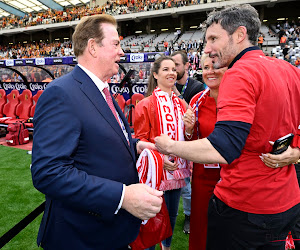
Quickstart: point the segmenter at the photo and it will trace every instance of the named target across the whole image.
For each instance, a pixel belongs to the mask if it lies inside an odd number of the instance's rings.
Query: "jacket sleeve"
[[[134,124],[135,138],[137,138],[143,141],[150,141],[150,130],[151,128],[149,114],[149,107],[148,109],[149,99],[147,98],[138,103],[135,109],[135,120]]]

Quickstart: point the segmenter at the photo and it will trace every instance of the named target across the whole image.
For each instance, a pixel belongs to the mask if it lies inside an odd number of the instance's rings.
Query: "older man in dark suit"
[[[115,19],[107,15],[97,15],[83,18],[77,26],[73,36],[74,50],[78,60],[78,64],[72,72],[52,82],[40,97],[35,113],[34,124],[35,128],[33,145],[32,166],[32,173],[33,183],[36,188],[46,195],[46,206],[38,237],[38,244],[45,249],[127,249],[130,242],[134,241],[139,231],[141,219],[148,219],[155,216],[160,210],[162,202],[162,193],[142,184],[138,184],[138,176],[135,166],[136,154],[146,147],[154,149],[154,145],[132,139],[127,121],[116,103],[111,97],[106,80],[118,72],[120,57],[124,54],[121,48]]]

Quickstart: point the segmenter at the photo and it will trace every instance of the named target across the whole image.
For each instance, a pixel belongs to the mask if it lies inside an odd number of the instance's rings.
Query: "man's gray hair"
[[[227,7],[219,11],[215,11],[210,12],[206,21],[206,29],[214,23],[222,25],[220,26],[227,31],[230,36],[236,31],[239,26],[246,26],[249,41],[254,45],[257,44],[257,39],[261,25],[258,13],[255,8],[248,4],[244,4],[242,5],[238,5]]]

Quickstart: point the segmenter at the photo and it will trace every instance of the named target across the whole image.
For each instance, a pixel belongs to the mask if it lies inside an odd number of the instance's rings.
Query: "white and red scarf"
[[[155,150],[145,149],[144,149],[140,155],[137,161],[136,166],[138,173],[140,183],[146,184],[154,189],[159,190],[162,178],[163,168],[164,159],[164,155]]]
[[[153,92],[153,96],[155,99],[156,113],[158,116],[158,135],[162,134],[166,134],[172,139],[178,141],[184,141],[184,124],[182,120],[182,116],[184,115],[184,110],[181,103],[179,98],[172,92],[170,99],[169,94],[163,91],[157,87]],[[181,158],[177,157],[171,157],[168,159],[175,162],[178,164],[178,168],[174,171],[168,171],[164,169],[162,173],[162,180],[160,185],[159,190],[171,190],[180,188],[186,186],[184,178],[189,177],[191,175],[189,162]]]

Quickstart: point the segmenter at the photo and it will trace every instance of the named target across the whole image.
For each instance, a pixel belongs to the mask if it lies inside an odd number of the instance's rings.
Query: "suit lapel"
[[[125,127],[126,131],[128,135],[128,140],[129,138],[131,152],[135,159],[135,151],[133,147],[134,147],[132,140],[132,137],[130,128],[128,122],[116,101],[114,100],[116,99],[112,98],[113,100],[114,105],[119,115],[122,120]]]
[[[132,140],[130,134],[130,130],[125,118],[113,97],[113,102],[116,109],[124,123],[126,130],[129,136],[130,144],[130,148],[124,134],[118,122],[115,118],[113,114],[106,101],[95,84],[90,78],[80,67],[76,66],[72,72],[74,79],[81,83],[80,87],[83,92],[91,102],[96,108],[102,116],[110,125],[115,132],[121,137],[123,142],[131,154],[133,158],[135,158],[132,149]]]

